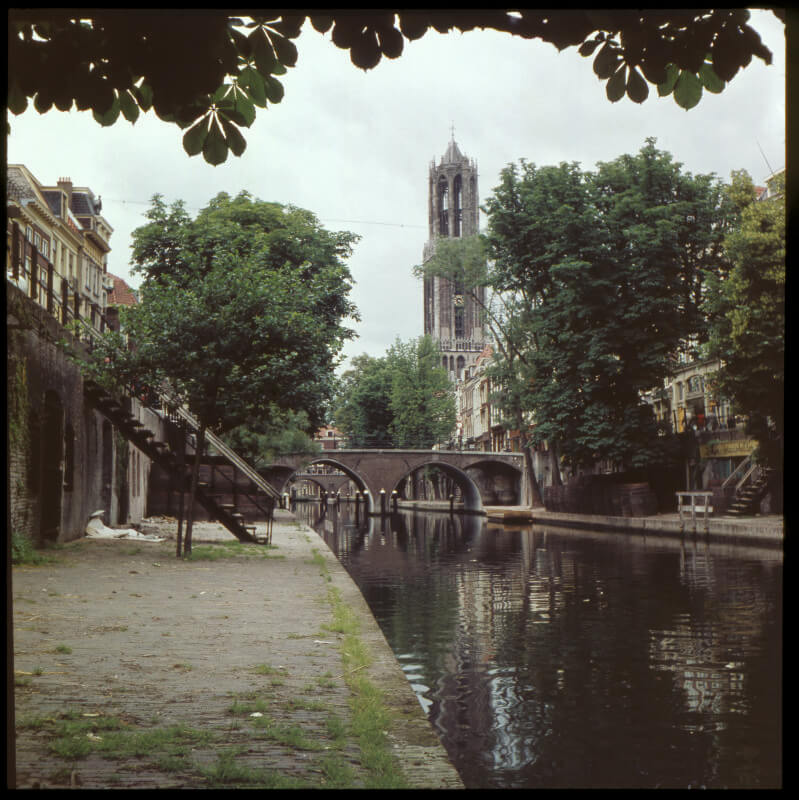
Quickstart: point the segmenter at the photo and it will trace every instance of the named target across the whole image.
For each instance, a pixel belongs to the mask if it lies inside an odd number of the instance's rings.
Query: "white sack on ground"
[[[92,514],[86,528],[86,534],[87,538],[103,538],[126,539],[133,539],[141,541],[160,542],[165,541],[164,537],[143,534],[133,529],[111,529],[104,525],[101,518],[103,511],[99,511]]]

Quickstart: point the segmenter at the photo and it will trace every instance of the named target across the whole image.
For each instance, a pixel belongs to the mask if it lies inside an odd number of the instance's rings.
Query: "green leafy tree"
[[[391,408],[393,416],[390,428],[396,447],[423,449],[430,448],[435,444],[448,441],[455,427],[456,413],[453,387],[445,370],[440,366],[441,360],[438,348],[430,336],[424,336],[403,344],[398,338],[388,352],[387,360],[392,373]]]
[[[394,444],[390,428],[394,416],[391,408],[392,386],[392,372],[387,359],[374,357],[364,354],[351,359],[351,368],[343,374],[340,382],[334,414],[337,427],[346,433],[350,446],[354,448],[367,447],[390,447]]]
[[[335,46],[349,51],[353,65],[368,71],[383,59],[401,56],[405,41],[417,40],[429,31],[491,29],[528,39],[537,38],[563,49],[575,46],[582,57],[593,57],[593,73],[606,84],[607,98],[614,103],[624,96],[640,104],[654,85],[660,96],[670,95],[686,110],[700,102],[703,91],[718,92],[755,56],[770,64],[771,54],[750,24],[746,9],[628,10],[387,10],[270,13],[265,16],[237,17],[221,11],[91,9],[79,15],[74,9],[12,9],[8,29],[8,107],[15,115],[24,112],[30,100],[40,114],[52,108],[90,110],[100,125],[112,125],[121,117],[134,124],[140,113],[152,109],[162,119],[184,129],[183,150],[214,165],[224,162],[229,152],[240,157],[247,146],[242,130],[252,125],[258,112],[282,101],[285,89],[278,79],[298,62],[296,41],[307,18],[317,31],[330,33]],[[784,22],[784,10],[773,10]]]
[[[720,393],[732,398],[738,409],[749,417],[749,431],[759,439],[761,458],[775,467],[781,463],[779,448],[773,448],[770,430],[780,436],[784,433],[785,307],[786,255],[784,183],[780,185],[776,196],[758,202],[752,180],[745,171],[733,172],[728,196],[733,205],[740,210],[740,224],[727,235],[724,244],[732,267],[714,278],[704,306],[710,320],[709,353],[721,360],[722,367],[717,377],[717,388]]]
[[[233,198],[221,193],[191,221],[180,201],[167,208],[157,196],[148,212],[148,223],[134,231],[133,257],[136,270],[143,274],[139,304],[121,310],[122,325],[134,347],[120,350],[118,333],[95,349],[94,369],[106,371],[117,381],[160,386],[165,380],[199,420],[200,427],[192,473],[193,498],[206,429],[221,433],[246,425],[257,431],[253,418],[270,424],[269,414],[293,411],[295,423],[303,411],[309,428],[317,427],[334,386],[334,370],[341,347],[353,333],[343,323],[357,314],[348,299],[352,279],[345,263],[357,238],[354,234],[327,232],[309,211],[255,200],[246,191]],[[187,522],[186,553],[191,550],[191,514]]]
[[[455,425],[455,407],[453,387],[445,370],[440,367],[440,352],[430,336],[406,342],[397,339],[382,358],[374,358],[365,354],[352,360],[352,368],[342,376],[335,408],[335,425],[345,432],[352,446],[426,449],[437,443],[449,440]]]
[[[286,454],[311,454],[319,452],[320,448],[310,435],[311,425],[307,412],[278,408],[273,406],[266,412],[261,409],[244,423],[227,432],[222,438],[241,456],[256,467],[268,465],[277,457]]]
[[[539,168],[526,162],[504,169],[501,182],[487,203],[489,251],[494,260],[493,278],[496,287],[527,305],[526,315],[519,315],[519,348],[524,354],[524,370],[519,373],[527,383],[526,407],[536,418],[532,441],[556,443],[567,464],[585,467],[605,458],[625,467],[641,467],[662,457],[651,411],[640,395],[668,375],[673,355],[702,329],[701,303],[704,277],[720,257],[723,232],[720,222],[721,184],[711,176],[690,176],[650,139],[638,154],[599,165],[596,172],[584,172],[575,164]]]

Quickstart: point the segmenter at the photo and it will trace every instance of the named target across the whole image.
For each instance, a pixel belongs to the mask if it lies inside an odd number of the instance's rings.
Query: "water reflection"
[[[489,526],[483,517],[409,512],[355,522],[347,505],[320,515],[318,506],[304,506],[300,512],[315,525],[358,584],[467,787],[774,787],[780,785],[782,562],[781,551],[708,545],[701,536],[675,540],[530,528],[511,530]]]

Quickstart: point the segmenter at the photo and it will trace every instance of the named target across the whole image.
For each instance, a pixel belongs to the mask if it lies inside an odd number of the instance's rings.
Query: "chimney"
[[[73,185],[70,177],[65,178],[59,178],[57,185],[66,193],[67,197],[67,208],[71,210],[72,202],[72,195]]]

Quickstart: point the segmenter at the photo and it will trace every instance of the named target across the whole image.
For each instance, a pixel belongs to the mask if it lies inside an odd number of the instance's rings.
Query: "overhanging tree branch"
[[[607,99],[615,103],[624,96],[637,103],[645,101],[653,86],[661,97],[670,95],[685,110],[697,105],[704,91],[718,93],[755,56],[770,65],[773,56],[750,24],[746,9],[662,10],[422,10],[336,11],[329,14],[277,9],[260,16],[239,17],[220,10],[89,9],[79,17],[74,9],[10,9],[8,31],[8,109],[18,115],[32,105],[41,114],[52,108],[91,110],[99,125],[113,125],[121,117],[134,124],[140,113],[152,109],[160,118],[184,130],[183,149],[215,166],[225,161],[229,152],[241,157],[247,146],[242,130],[253,125],[257,111],[283,101],[284,90],[279,78],[298,62],[297,39],[307,19],[317,32],[330,32],[333,44],[349,51],[352,64],[364,70],[374,68],[382,58],[399,58],[407,41],[417,40],[432,30],[440,33],[490,29],[527,39],[540,39],[562,49],[576,46],[581,57],[593,57],[593,73],[606,84]],[[772,10],[784,22],[784,11]]]

